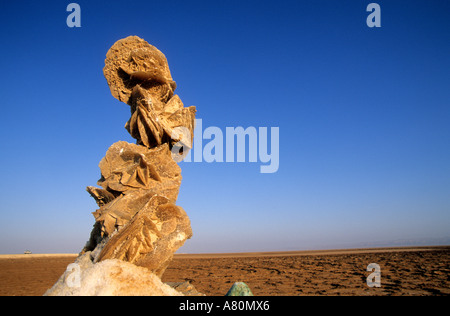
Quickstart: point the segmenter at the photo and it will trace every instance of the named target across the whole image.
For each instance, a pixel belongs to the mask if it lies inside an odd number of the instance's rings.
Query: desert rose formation
[[[192,236],[190,221],[185,211],[175,204],[181,182],[181,170],[175,161],[178,150],[171,150],[175,146],[181,146],[184,155],[192,146],[196,108],[192,106],[185,109],[179,97],[174,94],[176,85],[171,76],[166,57],[156,48],[137,36],[130,36],[115,43],[107,53],[103,72],[114,97],[130,106],[132,115],[125,127],[136,141],[136,145],[120,141],[111,146],[100,163],[101,178],[98,182],[99,187],[88,186],[87,190],[96,201],[100,209],[93,212],[95,223],[89,240],[72,267],[65,272],[58,281],[45,295],[183,295],[177,291],[162,283],[160,279],[177,249]],[[178,128],[182,128],[191,134],[173,132]]]

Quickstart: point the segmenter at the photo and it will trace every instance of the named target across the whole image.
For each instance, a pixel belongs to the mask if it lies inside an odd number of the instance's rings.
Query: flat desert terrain
[[[429,296],[450,294],[450,246],[439,246],[435,247],[411,247],[310,251],[224,254],[177,254],[163,277],[163,282],[174,282],[189,281],[199,291],[207,295],[223,296],[234,282],[241,281],[247,283],[255,296],[344,295],[348,296],[361,295],[383,296],[388,295]],[[40,296],[57,281],[68,265],[74,261],[76,255],[31,255],[0,255],[0,296]],[[380,287],[369,287],[365,281],[371,273],[366,267],[372,263],[379,264],[381,274]]]

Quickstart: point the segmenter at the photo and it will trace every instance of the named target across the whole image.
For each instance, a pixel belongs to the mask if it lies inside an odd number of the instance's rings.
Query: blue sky
[[[172,75],[178,86],[176,91],[186,106],[195,105],[204,127],[280,127],[280,165],[277,173],[260,174],[260,163],[181,163],[183,179],[177,204],[183,207],[191,218],[194,235],[180,252],[201,252],[263,251],[354,247],[406,240],[417,243],[450,241],[450,2],[445,0],[421,1],[376,1],[381,7],[381,28],[369,28],[366,24],[368,1],[345,0],[291,1],[76,1],[81,7],[81,28],[69,28],[66,24],[68,1],[3,1],[0,5],[0,60],[1,114],[0,253],[22,253],[26,248],[36,252],[78,252],[89,237],[97,205],[85,190],[87,185],[95,185],[100,176],[98,164],[110,145],[120,140],[135,142],[123,127],[130,115],[129,107],[112,97],[102,72],[106,52],[116,41],[130,35],[138,35],[162,51],[167,57]]]

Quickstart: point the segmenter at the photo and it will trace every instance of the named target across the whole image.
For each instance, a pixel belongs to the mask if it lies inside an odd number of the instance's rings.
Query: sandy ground
[[[386,248],[316,251],[282,252],[261,253],[177,255],[163,276],[163,282],[178,282],[187,280],[201,292],[207,295],[224,295],[235,281],[245,281],[256,296],[295,295],[410,295],[417,296],[450,295],[450,246],[445,247]],[[0,259],[0,295],[20,295],[24,296],[41,295],[54,284],[69,264],[73,262],[77,255],[2,255]],[[366,268],[371,263],[377,263],[381,270],[381,287],[368,288],[366,280],[370,273]]]

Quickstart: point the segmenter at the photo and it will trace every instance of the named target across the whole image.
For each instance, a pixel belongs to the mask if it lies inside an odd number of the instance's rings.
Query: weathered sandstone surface
[[[183,295],[160,281],[175,252],[192,234],[189,218],[186,213],[176,202],[181,182],[181,170],[176,161],[192,147],[194,124],[196,110],[193,106],[186,108],[175,93],[176,85],[171,76],[166,57],[155,47],[136,36],[130,36],[115,43],[107,53],[103,72],[113,96],[131,107],[131,118],[124,126],[136,141],[136,145],[120,141],[110,147],[99,164],[101,177],[98,183],[99,187],[89,186],[87,190],[95,200],[99,208],[94,213],[95,223],[89,239],[76,261],[45,295]],[[193,291],[191,287],[178,285],[177,289],[188,288]]]

